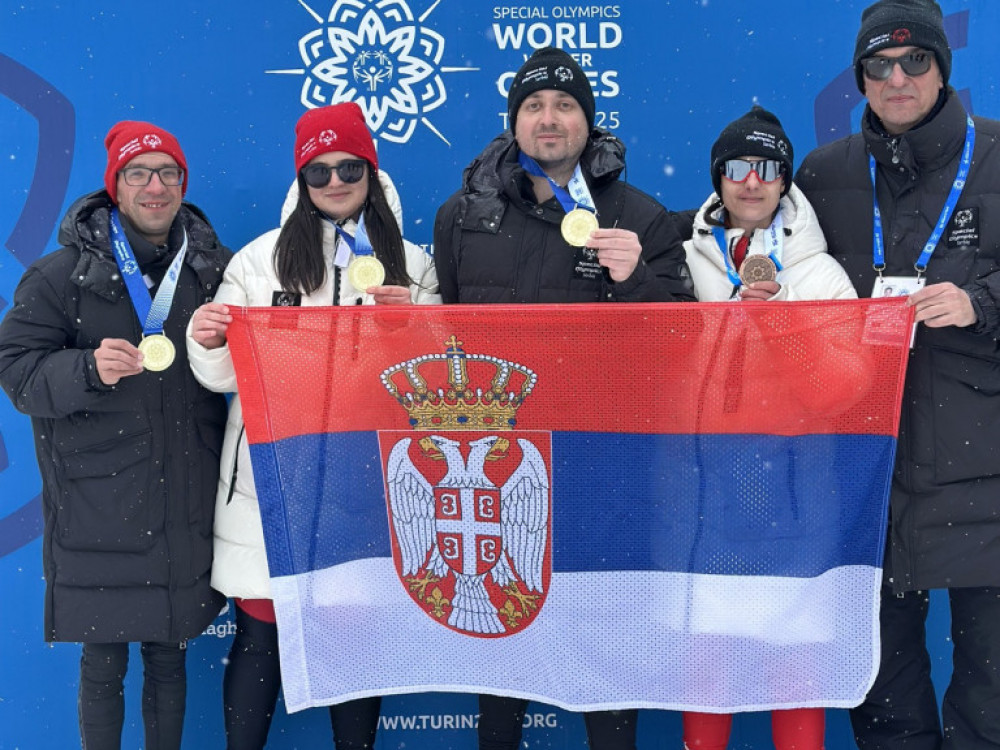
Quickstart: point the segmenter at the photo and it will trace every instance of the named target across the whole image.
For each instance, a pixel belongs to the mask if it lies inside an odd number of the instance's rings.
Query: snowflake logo
[[[161,141],[160,137],[154,134],[146,134],[142,139],[142,143],[149,148],[154,149],[161,145],[162,141]]]
[[[298,51],[305,68],[267,71],[273,73],[298,74],[304,76],[299,100],[307,109],[353,100],[362,108],[367,124],[375,136],[403,144],[410,139],[418,123],[426,126],[447,144],[447,140],[426,117],[448,99],[441,74],[478,68],[446,68],[441,65],[445,44],[442,36],[422,24],[431,11],[416,19],[405,0],[335,0],[325,18],[299,0],[320,26],[298,39]]]

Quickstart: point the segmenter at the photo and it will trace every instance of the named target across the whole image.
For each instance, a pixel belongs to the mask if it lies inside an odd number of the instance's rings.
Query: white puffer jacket
[[[263,533],[248,445],[244,434],[241,403],[237,393],[231,401],[223,447],[214,529],[214,558],[211,583],[214,588],[227,596],[245,598],[271,598]],[[281,290],[273,265],[273,251],[280,229],[274,229],[255,239],[238,252],[229,265],[214,301],[236,306],[271,306],[274,293]],[[193,340],[189,324],[187,342],[190,364],[197,380],[210,390],[218,392],[236,392],[237,383],[228,345],[210,351]],[[416,283],[410,287],[412,301],[417,304],[439,304],[438,284],[432,258],[414,243],[404,242],[407,272]],[[333,259],[337,240],[335,230],[328,225],[324,227],[324,253],[330,272],[321,288],[301,299],[301,306],[323,306],[332,304],[333,286]],[[351,287],[345,273],[341,274],[340,305],[355,305],[359,299],[365,304],[374,304],[373,298]],[[388,202],[402,228],[402,217],[398,194],[385,172],[380,170],[379,177]],[[282,213],[282,224],[297,202],[297,188],[294,183]],[[355,224],[349,221],[344,228],[353,235]],[[231,487],[235,468],[235,486]]]
[[[784,227],[783,245],[780,260],[783,269],[776,278],[782,289],[771,299],[781,301],[857,298],[857,294],[847,274],[834,258],[827,253],[827,245],[815,213],[805,196],[793,183],[787,195],[781,198],[779,209]],[[684,243],[687,263],[693,280],[697,299],[702,302],[725,301],[732,298],[734,287],[727,274],[725,259],[706,219],[706,212],[720,200],[714,192],[703,205],[695,218],[692,238]],[[746,254],[767,254],[764,230],[755,230]],[[726,248],[732,247],[734,240],[745,234],[743,229],[726,229]]]

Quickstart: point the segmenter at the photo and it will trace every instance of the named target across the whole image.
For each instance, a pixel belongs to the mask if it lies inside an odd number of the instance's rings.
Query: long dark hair
[[[298,189],[298,202],[282,227],[275,245],[274,267],[283,291],[310,294],[323,286],[327,272],[323,251],[323,217],[309,197],[308,188],[300,172],[297,177]],[[407,286],[413,283],[406,271],[404,247],[399,225],[389,205],[375,169],[367,162],[368,190],[363,209],[366,229],[376,257],[384,264],[386,272],[385,284]]]

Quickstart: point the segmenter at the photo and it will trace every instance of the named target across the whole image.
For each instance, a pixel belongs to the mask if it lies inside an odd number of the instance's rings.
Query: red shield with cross
[[[481,575],[492,569],[497,563],[502,550],[500,490],[496,487],[455,488],[438,486],[434,488],[436,536],[440,553],[445,562],[452,570],[465,575]]]

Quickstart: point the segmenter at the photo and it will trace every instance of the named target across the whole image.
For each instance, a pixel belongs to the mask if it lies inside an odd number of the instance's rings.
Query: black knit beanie
[[[591,86],[582,69],[570,55],[555,47],[546,47],[537,50],[525,62],[515,76],[508,94],[508,105],[509,125],[512,132],[515,128],[515,123],[518,110],[525,99],[534,92],[546,89],[554,89],[568,93],[579,103],[585,115],[589,129],[593,129],[595,114],[595,100]]]
[[[857,85],[862,94],[865,88],[860,60],[872,56],[880,50],[897,47],[916,47],[934,52],[945,86],[947,86],[951,72],[952,54],[943,26],[943,16],[940,6],[933,0],[880,0],[863,11],[853,59]]]
[[[784,165],[784,184],[782,195],[786,194],[791,186],[794,154],[792,146],[776,115],[756,105],[750,111],[724,128],[711,150],[711,179],[717,195],[721,196],[721,179],[725,161],[746,156],[752,156],[776,160]]]

